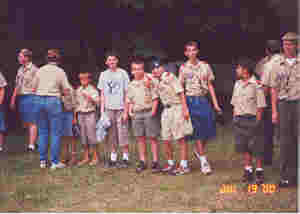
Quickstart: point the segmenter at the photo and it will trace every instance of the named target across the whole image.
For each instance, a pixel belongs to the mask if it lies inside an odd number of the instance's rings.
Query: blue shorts
[[[6,131],[5,118],[5,113],[2,111],[0,111],[0,132],[5,132]]]
[[[193,140],[206,140],[211,138],[216,137],[216,116],[214,111],[212,107],[207,98],[208,97],[196,96],[186,96],[187,105],[188,107],[192,123],[194,130],[193,134],[190,136],[188,136],[188,139]]]
[[[29,94],[27,95],[22,95],[18,97],[19,105],[18,105],[21,118],[22,121],[28,123],[32,123],[36,124],[37,122],[37,110],[35,101],[36,95]]]
[[[66,111],[62,112],[62,128],[63,128],[62,132],[62,136],[73,136],[72,127],[73,116],[73,112],[69,112],[71,111],[65,112]]]

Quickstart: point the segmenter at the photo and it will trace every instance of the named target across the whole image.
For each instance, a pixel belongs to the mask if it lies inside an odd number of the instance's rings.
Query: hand
[[[273,113],[272,114],[272,123],[277,124],[278,122],[278,114],[279,113],[275,112]]]
[[[215,105],[215,110],[218,114],[222,114],[222,109],[217,105],[216,107]]]
[[[156,115],[156,111],[154,111],[152,110],[151,116],[154,117]]]
[[[77,124],[77,118],[73,118],[72,123],[73,124]]]
[[[185,120],[189,120],[190,117],[188,109],[186,107],[184,108],[183,109],[183,116]]]
[[[126,122],[128,119],[128,114],[125,112],[123,112],[122,118],[122,122]]]
[[[10,105],[10,109],[14,111],[16,108],[15,102],[11,102]]]

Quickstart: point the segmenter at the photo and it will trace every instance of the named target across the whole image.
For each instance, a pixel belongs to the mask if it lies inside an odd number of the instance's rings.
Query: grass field
[[[190,144],[189,154],[191,159],[192,173],[182,176],[171,176],[159,174],[154,175],[148,170],[140,174],[136,174],[135,169],[137,150],[136,144],[132,143],[130,148],[132,166],[128,169],[103,169],[103,160],[98,166],[92,167],[88,166],[68,168],[52,171],[39,168],[39,153],[24,153],[25,136],[11,135],[7,137],[7,151],[0,154],[0,212],[122,212],[256,212],[297,212],[297,188],[290,188],[279,191],[276,187],[274,193],[264,193],[261,187],[256,193],[248,193],[248,187],[240,182],[242,174],[242,157],[234,152],[233,138],[231,129],[229,125],[227,128],[218,127],[218,137],[208,144],[208,156],[214,170],[213,174],[209,176],[202,175],[199,170],[200,163],[192,158],[192,144]],[[278,147],[276,146],[275,160],[273,166],[265,168],[266,185],[276,184],[279,178]],[[232,192],[220,193],[221,188],[225,185],[232,188]],[[103,156],[103,145],[99,145],[99,151]],[[178,148],[175,154],[178,158]]]

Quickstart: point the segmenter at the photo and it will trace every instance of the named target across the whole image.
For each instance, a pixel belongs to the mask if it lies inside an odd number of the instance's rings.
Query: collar
[[[24,69],[23,72],[26,68],[26,70],[30,70],[33,64],[31,63],[33,62],[29,62],[26,66],[23,66]]]
[[[56,62],[50,62],[47,64],[52,65],[56,65],[57,67],[58,63]]]
[[[200,66],[200,60],[197,59],[196,64],[193,64],[189,61],[186,62],[186,66],[188,67],[195,68],[196,66],[196,68]]]
[[[281,56],[282,56],[280,60],[280,65],[286,65],[287,64],[286,60],[287,62],[287,57],[282,54]],[[298,64],[300,61],[300,59],[298,55],[296,55],[295,58],[296,59],[294,64],[292,65]]]

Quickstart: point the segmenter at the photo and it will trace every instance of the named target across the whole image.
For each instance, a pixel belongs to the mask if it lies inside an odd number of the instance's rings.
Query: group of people
[[[63,69],[59,67],[60,53],[56,48],[48,50],[47,57],[48,63],[38,69],[31,61],[32,53],[29,49],[22,49],[18,56],[21,66],[17,73],[15,90],[11,99],[10,108],[15,109],[16,97],[19,97],[19,110],[23,123],[29,130],[28,150],[36,150],[35,143],[38,137],[38,147],[40,155],[40,168],[48,167],[48,142],[51,141],[51,169],[63,168],[67,165],[95,165],[99,163],[99,156],[96,146],[98,142],[96,136],[97,110],[98,106],[102,115],[106,114],[110,121],[106,143],[110,155],[105,162],[104,167],[117,167],[126,168],[130,165],[129,148],[129,121],[131,121],[132,131],[138,145],[139,162],[136,167],[137,174],[145,170],[148,162],[146,140],[151,144],[152,163],[151,168],[153,173],[163,172],[172,175],[182,175],[191,172],[188,160],[188,142],[194,141],[194,155],[200,162],[201,172],[206,175],[211,173],[212,169],[206,155],[206,145],[208,140],[216,136],[216,114],[223,114],[219,105],[213,84],[215,77],[209,64],[198,59],[199,50],[197,42],[192,41],[185,44],[184,51],[187,61],[180,67],[178,76],[168,72],[159,58],[151,63],[151,73],[145,73],[145,61],[137,56],[131,61],[130,70],[134,78],[131,82],[127,72],[118,66],[120,57],[112,50],[105,55],[105,62],[108,68],[100,74],[97,88],[90,84],[90,71],[79,71],[80,86],[76,90],[71,86]],[[300,78],[299,58],[297,52],[298,34],[289,32],[282,37],[282,54],[280,50],[280,42],[270,41],[266,48],[267,56],[256,65],[250,58],[242,57],[237,60],[236,67],[237,80],[235,84],[231,101],[233,108],[233,119],[236,151],[244,154],[244,167],[243,182],[264,183],[264,162],[271,164],[273,159],[263,159],[265,149],[272,151],[272,124],[278,124],[279,130],[281,179],[279,183],[281,187],[290,186],[297,170],[296,159],[292,159],[293,152],[297,151],[297,142],[299,144]],[[83,158],[77,162],[76,141],[72,132],[72,124],[78,124],[80,128],[80,141],[84,149]],[[162,167],[159,162],[159,137],[163,141],[166,164]],[[0,75],[0,103],[2,103],[7,83],[2,75]],[[174,158],[172,141],[179,143],[180,159],[176,162]],[[4,112],[0,110],[0,132],[5,131]],[[71,138],[65,144],[61,146],[61,137]],[[118,147],[123,157],[118,162]],[[252,163],[252,157],[256,158],[255,171]],[[0,149],[3,142],[3,134],[0,134]],[[59,153],[62,146],[64,152],[62,157]]]

